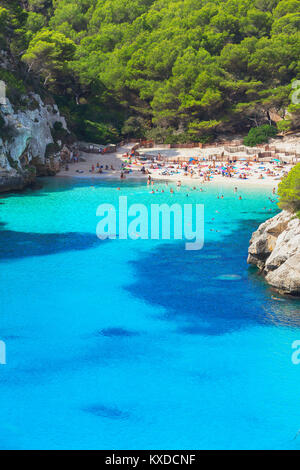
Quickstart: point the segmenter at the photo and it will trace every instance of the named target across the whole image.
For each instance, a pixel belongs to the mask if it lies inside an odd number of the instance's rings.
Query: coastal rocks
[[[9,171],[0,171],[0,192],[16,191],[20,191],[34,184],[36,175],[34,171],[25,171],[21,173],[14,170]]]
[[[0,107],[0,123],[2,122],[0,130],[0,192],[17,189],[32,183],[36,175],[51,175],[56,173],[59,169],[57,163],[47,155],[47,149],[51,146],[57,146],[53,137],[54,132],[53,129],[56,123],[60,123],[62,129],[68,132],[65,119],[61,116],[56,105],[46,105],[38,95],[31,93],[26,97],[27,103],[26,108],[15,109],[8,99]]]
[[[250,243],[248,259],[248,263],[257,266],[264,275],[268,283],[282,293],[300,296],[300,219],[287,211],[283,211],[279,214],[262,224],[257,231],[253,233]]]
[[[266,277],[267,282],[272,286],[278,289],[282,294],[300,295],[300,252],[289,258],[275,271],[269,273]]]

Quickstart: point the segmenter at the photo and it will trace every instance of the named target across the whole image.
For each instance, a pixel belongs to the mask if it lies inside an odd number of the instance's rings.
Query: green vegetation
[[[53,155],[61,149],[57,143],[49,143],[51,144],[47,144],[46,149],[45,156],[48,157],[52,156]]]
[[[263,143],[268,142],[268,141],[270,137],[274,137],[276,136],[278,131],[276,127],[269,125],[264,125],[253,128],[251,128],[249,132],[247,137],[244,138],[244,145],[253,147],[259,144]]]
[[[207,142],[221,133],[246,133],[252,128],[273,124],[270,115],[274,112],[284,117],[288,108],[290,112],[288,120],[279,124],[279,132],[300,127],[300,105],[291,103],[292,82],[300,77],[300,0],[19,0],[0,0],[0,41],[16,60],[23,59],[20,74],[28,85],[28,76],[34,74],[42,87],[52,94],[67,117],[71,128],[80,138],[100,142],[119,139],[123,137],[157,138],[165,142]],[[269,136],[259,130],[250,132],[246,140],[251,146]]]
[[[280,198],[279,207],[286,210],[297,213],[298,217],[300,217],[300,163],[298,163],[289,173],[287,177],[279,184],[278,194]]]
[[[0,80],[5,82],[6,84],[6,92],[7,96],[11,101],[13,103],[18,103],[21,98],[22,94],[26,93],[26,88],[22,80],[17,78],[14,74],[4,69],[0,69]]]
[[[277,127],[278,131],[284,134],[287,132],[291,130],[293,122],[291,121],[293,120],[282,120],[277,123]]]
[[[6,137],[5,136],[5,121],[1,115],[0,116],[0,138]]]

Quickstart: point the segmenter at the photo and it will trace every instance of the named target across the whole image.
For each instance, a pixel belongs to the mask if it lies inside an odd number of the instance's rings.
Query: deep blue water
[[[300,426],[300,367],[291,363],[292,341],[300,339],[300,303],[274,294],[246,263],[249,238],[260,223],[276,212],[276,205],[269,200],[270,189],[240,188],[243,198],[241,202],[230,187],[207,186],[203,193],[185,188],[172,196],[168,191],[152,195],[144,183],[97,182],[89,180],[48,179],[41,190],[3,196],[0,200],[0,339],[7,343],[7,365],[0,365],[0,449],[7,449],[156,449],[300,449],[300,437],[295,438]],[[96,207],[103,202],[117,204],[119,195],[127,195],[130,203],[183,203],[190,202],[205,204],[205,245],[201,251],[185,251],[183,241],[119,240],[100,241],[95,234],[97,222]],[[221,192],[225,196],[223,200],[216,198]]]

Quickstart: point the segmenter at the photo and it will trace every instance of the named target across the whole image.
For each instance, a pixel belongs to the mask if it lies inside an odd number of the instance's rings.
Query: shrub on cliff
[[[280,198],[279,205],[280,208],[292,212],[297,212],[300,217],[300,163],[298,163],[289,173],[283,180],[279,185],[278,194]]]
[[[244,138],[244,145],[252,147],[263,143],[268,142],[269,138],[271,137],[275,137],[277,134],[277,130],[274,126],[268,125],[264,125],[253,128],[251,128],[249,132],[247,137]]]
[[[97,123],[89,120],[85,120],[83,124],[84,126],[84,132],[86,137],[89,141],[101,144],[110,143],[118,143],[118,135],[117,130],[109,125],[102,123]]]
[[[4,133],[6,125],[5,121],[1,114],[0,115],[0,136],[1,138],[4,137]]]
[[[7,96],[14,105],[19,105],[20,103],[21,96],[26,93],[26,88],[23,82],[23,81],[18,78],[17,78],[16,74],[9,71],[5,69],[0,67],[0,80],[4,82],[6,86],[6,92]]]

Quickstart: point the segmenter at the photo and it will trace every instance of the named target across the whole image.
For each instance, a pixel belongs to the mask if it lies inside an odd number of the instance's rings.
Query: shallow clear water
[[[43,189],[0,198],[0,338],[7,344],[7,365],[0,365],[0,448],[135,449],[238,449],[258,448],[277,449],[300,448],[300,438],[295,436],[300,427],[300,367],[292,364],[292,341],[300,339],[300,303],[275,296],[246,263],[249,238],[260,222],[276,212],[276,206],[269,201],[270,189],[242,188],[243,201],[239,201],[231,187],[207,186],[205,192],[189,191],[189,202],[205,203],[205,245],[201,251],[185,251],[183,242],[98,240],[95,234],[97,221],[96,208],[103,201],[117,204],[119,195],[127,195],[130,202],[187,203],[186,187],[172,197],[169,192],[151,195],[144,183],[123,183],[120,191],[115,190],[121,183],[80,180],[48,179]],[[224,200],[215,197],[222,192]]]

